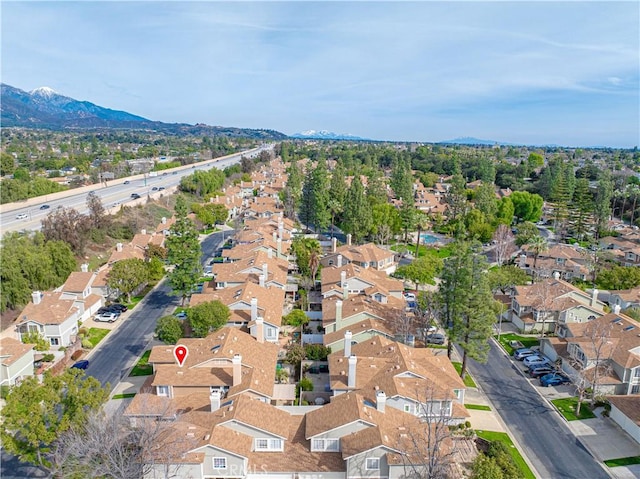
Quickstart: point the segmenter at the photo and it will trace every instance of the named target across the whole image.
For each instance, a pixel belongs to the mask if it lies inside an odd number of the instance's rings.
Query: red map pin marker
[[[188,355],[188,348],[182,345],[178,345],[174,348],[173,353],[175,358],[179,366],[182,367]]]

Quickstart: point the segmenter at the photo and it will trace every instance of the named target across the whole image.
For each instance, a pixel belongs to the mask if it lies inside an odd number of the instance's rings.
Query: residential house
[[[625,396],[606,396],[611,406],[610,418],[615,422],[637,442],[640,444],[640,394],[636,394]]]
[[[377,390],[385,392],[387,405],[420,418],[425,421],[444,420],[449,424],[457,424],[466,420],[470,416],[463,405],[466,386],[446,355],[435,355],[429,347],[417,349],[381,336],[376,336],[357,344],[351,344],[352,335],[347,331],[344,335],[344,347],[342,351],[334,352],[329,356],[330,388],[335,396],[352,391],[360,392],[373,398]]]
[[[404,301],[393,297],[389,297],[386,303],[379,302],[364,293],[359,295],[350,295],[345,299],[340,299],[335,296],[328,297],[322,301],[322,310],[323,326],[326,333],[331,333],[336,331],[345,330],[352,326],[368,319],[372,319],[386,323],[389,329],[393,329],[394,323],[405,313],[404,310],[405,305]]]
[[[57,349],[61,347],[68,347],[75,339],[78,329],[78,323],[83,313],[74,299],[61,299],[61,293],[34,291],[32,295],[32,300],[23,310],[20,314],[16,326],[20,340],[28,333],[37,332],[47,340],[53,349]]]
[[[62,286],[56,290],[61,293],[60,298],[66,300],[73,300],[81,313],[79,321],[84,322],[96,313],[99,308],[104,305],[104,296],[93,292],[93,284],[97,277],[95,273],[88,271],[88,265],[83,263],[81,272],[72,272]]]
[[[583,371],[586,381],[595,381],[596,373],[598,378],[595,386],[598,394],[610,394],[619,395],[640,394],[640,323],[633,319],[617,312],[617,307],[615,312],[601,316],[588,323],[572,323],[566,325],[566,335],[561,338],[546,338],[541,341],[541,351],[552,360],[561,362],[563,370],[574,378]]]
[[[0,338],[0,386],[11,386],[17,384],[24,378],[28,376],[33,376],[34,372],[34,344],[25,344],[13,338]]]
[[[397,266],[395,259],[395,252],[390,250],[383,249],[372,243],[356,246],[350,245],[349,234],[347,244],[336,248],[320,260],[323,267],[333,266],[338,264],[338,257],[341,256],[343,264],[352,263],[363,268],[369,268],[390,274],[394,272]]]
[[[631,289],[621,290],[613,290],[609,292],[609,301],[608,301],[611,306],[619,306],[621,310],[625,310],[629,308],[635,307],[636,308],[640,307],[640,286]]]
[[[523,253],[520,257],[519,266],[529,274],[534,275],[539,278],[548,278],[553,277],[556,273],[559,274],[561,279],[568,280],[574,279],[587,280],[589,276],[589,270],[586,266],[587,261],[587,257],[574,247],[569,245],[557,244],[539,254],[536,261],[533,251],[530,246],[524,245],[522,249]]]
[[[342,256],[338,254],[336,265],[323,268],[321,272],[321,292],[322,298],[337,296],[344,298],[350,295],[367,294],[380,303],[388,303],[391,297],[402,301],[404,286],[402,281],[389,277],[386,273],[373,269],[360,267],[353,263],[342,265]],[[404,304],[398,304],[399,308],[404,308]]]
[[[576,322],[586,322],[594,319],[603,314],[604,303],[597,299],[598,290],[594,290],[591,296],[565,281],[558,279],[556,274],[555,278],[543,280],[534,284],[514,287],[511,296],[511,306],[507,316],[521,332],[529,333],[533,331],[553,332],[557,330],[558,335],[562,335],[564,325]]]
[[[287,283],[287,277],[289,264],[287,260],[274,258],[272,250],[268,248],[267,252],[259,250],[247,255],[242,259],[234,262],[222,263],[214,263],[212,269],[214,277],[213,282],[216,290],[220,289],[241,287],[244,283],[249,282],[258,283],[261,287],[269,286],[278,287],[284,289]]]

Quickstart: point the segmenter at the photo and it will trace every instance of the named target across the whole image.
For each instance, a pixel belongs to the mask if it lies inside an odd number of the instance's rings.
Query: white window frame
[[[328,438],[324,439],[318,438],[312,439],[312,452],[340,452],[340,446],[339,439],[335,438]]]
[[[225,457],[212,457],[212,463],[213,469],[219,470],[223,469],[227,469],[227,458]],[[219,466],[216,466],[216,461],[220,461],[223,465]]]
[[[380,459],[378,458],[366,458],[366,461],[365,466],[366,470],[379,470],[380,468]]]
[[[50,337],[49,339],[51,347],[52,346],[59,346],[60,344],[60,338],[56,337]]]
[[[159,396],[168,397],[169,395],[169,386],[156,386],[157,395]]]
[[[277,336],[275,333],[275,332],[274,328],[268,327],[266,329],[266,337],[269,338],[276,338]]]
[[[282,452],[284,448],[283,440],[278,438],[256,438],[254,443],[256,451],[267,451]]]
[[[410,404],[404,404],[403,409],[405,413],[410,413],[412,412],[412,408]]]

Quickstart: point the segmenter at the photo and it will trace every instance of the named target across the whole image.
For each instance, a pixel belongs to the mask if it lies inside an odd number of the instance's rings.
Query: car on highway
[[[525,358],[524,357],[523,363],[525,366],[529,368],[535,365],[551,364],[550,363],[550,361],[546,358],[542,356],[535,354],[537,355],[531,355]]]
[[[540,377],[540,385],[544,387],[555,386],[571,382],[570,378],[563,374],[557,373],[551,373]]]
[[[179,172],[175,171],[171,174],[176,175],[177,175],[177,173]]]
[[[50,205],[46,204],[42,204],[44,205],[41,205],[39,209],[41,210],[45,210],[50,208]]]
[[[16,219],[20,219],[19,220],[23,219],[27,219],[28,217],[29,216],[25,213],[21,213],[17,215],[16,214]]]
[[[99,322],[112,322],[116,321],[119,315],[119,314],[112,312],[106,312],[97,315],[94,317],[94,321]]]
[[[140,195],[136,193],[132,193],[131,196],[132,199],[139,199],[140,197]]]
[[[165,187],[162,186],[158,187],[158,189],[159,191],[164,190],[165,190]]]
[[[73,364],[71,367],[72,368],[78,369],[85,370],[87,369],[89,365],[89,361],[87,360],[80,360]]]
[[[439,333],[431,333],[433,334],[428,334],[426,337],[426,342],[429,344],[436,344],[441,345],[445,343],[445,339],[446,339],[444,335]]]
[[[535,355],[537,353],[529,348],[521,348],[516,350],[515,349],[513,356],[516,360],[520,360],[520,361],[524,360],[527,356]]]
[[[152,189],[152,191],[157,191],[158,189],[159,188],[154,186]]]
[[[542,364],[540,365],[536,365],[529,368],[528,373],[532,378],[536,378],[555,372],[555,368],[547,364]]]
[[[127,180],[122,183],[126,185],[130,184],[130,182],[131,181]]]
[[[166,176],[167,174],[167,172],[163,172],[162,176]]]

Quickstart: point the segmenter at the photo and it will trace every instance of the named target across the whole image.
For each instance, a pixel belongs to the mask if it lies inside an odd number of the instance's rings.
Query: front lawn
[[[466,409],[475,410],[487,411],[491,411],[491,410],[490,406],[486,405],[468,404],[464,404],[464,406]]]
[[[631,465],[640,464],[640,456],[633,456],[629,457],[607,460],[603,462],[609,467],[613,467],[626,466]]]
[[[137,394],[135,393],[124,393],[120,394],[117,394],[113,395],[111,399],[121,399],[132,398]]]
[[[91,342],[93,349],[110,331],[109,329],[97,328],[89,328],[87,339]]]
[[[510,344],[511,341],[519,341],[525,347],[530,348],[535,346],[539,346],[539,339],[532,337],[523,336],[512,333],[506,333],[500,335],[499,342],[506,351],[509,356],[512,356],[515,349]],[[498,339],[497,335],[493,336]]]
[[[525,479],[536,479],[533,473],[518,450],[515,446],[510,438],[506,433],[500,432],[487,431],[475,430],[477,436],[491,442],[501,442],[506,445],[513,460],[517,467],[519,468],[522,475],[521,477]]]
[[[565,418],[569,421],[594,418],[596,417],[589,407],[589,402],[583,401],[580,411],[580,415],[576,416],[575,412],[578,401],[578,398],[574,397],[566,398],[551,400],[552,403]]]
[[[151,375],[153,372],[152,366],[148,362],[149,357],[152,350],[147,350],[141,357],[138,362],[134,367],[131,372],[129,376],[142,376]]]
[[[468,387],[476,388],[477,386],[474,381],[470,374],[467,372],[464,379],[463,380],[465,385]],[[462,363],[458,362],[452,362],[452,363],[458,374],[460,374],[462,369]]]

